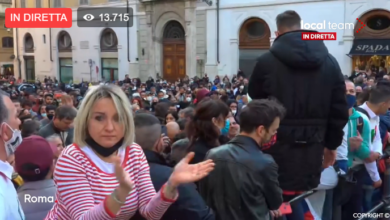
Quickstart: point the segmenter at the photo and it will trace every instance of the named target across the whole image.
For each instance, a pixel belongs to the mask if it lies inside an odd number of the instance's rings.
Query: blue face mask
[[[230,121],[228,120],[226,120],[225,127],[221,129],[221,134],[223,135],[227,135],[230,127]]]
[[[348,94],[347,93],[346,97],[348,108],[349,109],[353,107],[356,103],[356,96]]]
[[[46,113],[42,113],[41,116],[43,117],[47,117],[47,114]]]

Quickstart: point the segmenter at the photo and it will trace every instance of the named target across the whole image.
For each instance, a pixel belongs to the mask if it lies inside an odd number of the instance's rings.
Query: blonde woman
[[[130,102],[120,87],[103,85],[91,89],[83,100],[74,124],[75,128],[74,144],[64,149],[58,160],[54,174],[54,179],[57,185],[57,201],[45,219],[78,220],[101,220],[114,219],[129,220],[138,210],[143,217],[149,220],[159,220],[166,210],[178,197],[176,188],[181,184],[195,182],[206,176],[214,168],[214,164],[211,160],[193,165],[188,164],[193,157],[193,153],[188,154],[175,168],[168,182],[161,188],[160,192],[156,193],[150,178],[149,167],[144,154],[140,146],[134,143],[134,125]]]

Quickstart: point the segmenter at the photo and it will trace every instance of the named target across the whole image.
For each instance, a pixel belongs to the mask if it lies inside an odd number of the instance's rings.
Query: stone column
[[[217,32],[216,9],[214,9],[206,10],[207,21],[206,24],[206,49],[207,53],[206,56],[205,73],[207,73],[210,78],[214,76],[218,73],[217,64],[217,44],[216,40]]]
[[[230,74],[230,79],[235,73],[236,75],[239,68],[239,50],[238,39],[230,39],[230,45],[231,57],[231,68],[229,72]]]
[[[186,73],[189,77],[193,77],[196,76],[196,67],[197,63],[196,56],[196,44],[197,46],[196,37],[196,15],[195,11],[196,5],[196,1],[191,0],[187,0],[186,2],[185,0],[185,21],[186,25],[185,29],[186,33]]]
[[[354,36],[352,35],[344,35],[343,37],[343,41],[341,42],[339,42],[339,44],[343,44],[344,52],[347,55],[343,56],[343,57],[341,61],[343,63],[339,63],[341,69],[343,73],[343,75],[350,75],[352,71],[352,57],[347,56],[349,53],[353,45]]]
[[[153,37],[155,37],[155,33],[154,32],[152,23],[153,15],[153,7],[152,2],[148,3],[147,3],[145,8],[146,14],[147,34],[147,48],[144,49],[145,54],[145,58],[144,62],[147,68],[147,72],[148,76],[156,77],[156,73],[161,71],[160,70],[156,71],[155,66],[155,61],[156,63],[155,57],[155,53]],[[147,77],[142,77],[145,78]]]

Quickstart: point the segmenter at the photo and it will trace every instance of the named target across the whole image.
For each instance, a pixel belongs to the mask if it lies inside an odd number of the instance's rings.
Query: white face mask
[[[191,97],[187,97],[186,100],[188,102],[190,102],[192,100]]]
[[[152,101],[152,97],[150,96],[148,96],[147,99],[148,101]]]
[[[241,91],[243,88],[244,90],[244,86],[240,86]]]
[[[237,112],[237,110],[232,110],[232,113],[235,115]]]
[[[6,150],[7,157],[8,157],[14,154],[17,148],[22,142],[23,139],[22,138],[21,132],[20,130],[12,129],[8,124],[4,123],[2,124],[4,124],[11,130],[13,134],[12,135],[11,139],[7,141],[4,141]]]

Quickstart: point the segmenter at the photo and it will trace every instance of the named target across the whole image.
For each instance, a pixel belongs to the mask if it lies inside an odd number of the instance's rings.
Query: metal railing
[[[368,210],[367,214],[372,213],[378,213],[376,212],[381,211],[384,213],[390,213],[390,164],[386,163],[386,168],[383,180],[383,194],[381,202],[375,206],[369,211]],[[291,204],[292,203],[298,202],[317,192],[316,190],[311,190],[303,193],[295,197],[287,203]],[[386,147],[385,152],[383,152],[383,155],[377,160],[388,159],[390,156],[390,145]],[[377,220],[390,220],[390,217],[385,217],[383,218]],[[368,218],[366,218],[361,218],[358,220],[364,220]],[[280,219],[284,219],[282,218],[277,218]]]
[[[378,213],[376,212],[380,211],[383,213],[390,213],[390,164],[386,163],[386,168],[383,179],[383,193],[381,202],[375,206],[369,211],[366,213]],[[390,156],[390,146],[387,146],[384,153],[383,154],[380,159],[388,159]],[[385,216],[380,220],[390,220],[390,217],[385,217]],[[361,218],[358,220],[363,220],[366,218]]]

